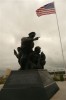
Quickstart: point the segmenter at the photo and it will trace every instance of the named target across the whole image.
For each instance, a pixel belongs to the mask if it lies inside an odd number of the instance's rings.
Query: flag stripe
[[[55,11],[49,11],[51,12],[47,11],[43,11],[41,12],[40,10],[38,14],[41,13],[45,13],[43,12],[48,13],[51,13],[49,12],[56,13]],[[37,13],[37,12],[36,11],[36,13]]]
[[[37,14],[37,16],[48,15],[46,14],[48,13],[39,13],[41,14]],[[51,11],[50,13],[47,14],[53,14],[52,13]]]
[[[43,12],[39,11],[39,13],[36,12],[38,16],[50,14],[57,13],[54,11],[49,11],[51,12],[47,11],[41,11]]]
[[[36,12],[43,11],[55,11],[55,9],[47,9],[49,10],[42,8],[44,9],[40,9],[36,10]]]
[[[46,9],[42,7],[36,10],[42,10],[40,9],[45,10],[50,10],[50,9]],[[52,9],[56,10],[54,8],[50,8]]]
[[[41,14],[37,14],[38,18],[39,17],[43,15],[48,15],[46,14],[48,13],[43,13]],[[52,14],[53,13],[49,13],[48,14]]]
[[[46,13],[50,12],[57,13],[53,10],[49,10],[51,11],[39,11],[38,13],[46,12]],[[36,11],[36,13],[37,13],[37,12]]]

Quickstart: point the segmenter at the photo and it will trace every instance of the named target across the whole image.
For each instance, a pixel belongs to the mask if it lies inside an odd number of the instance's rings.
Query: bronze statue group
[[[41,48],[38,46],[37,45],[34,49],[34,41],[38,40],[39,38],[40,37],[36,37],[35,38],[36,34],[35,32],[32,32],[28,34],[28,37],[23,37],[21,40],[21,46],[19,47],[17,47],[17,51],[15,50],[14,49],[14,54],[18,59],[18,63],[19,63],[21,67],[20,70],[31,69],[43,69],[46,62],[46,57],[44,53],[42,51],[41,53]]]

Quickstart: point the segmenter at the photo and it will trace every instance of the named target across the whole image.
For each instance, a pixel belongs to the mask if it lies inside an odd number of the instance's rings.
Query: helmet
[[[29,37],[35,37],[36,33],[35,32],[31,32],[27,35],[29,35]]]

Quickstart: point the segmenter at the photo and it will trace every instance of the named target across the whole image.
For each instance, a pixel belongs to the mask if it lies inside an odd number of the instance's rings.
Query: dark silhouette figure
[[[40,64],[40,53],[41,49],[38,45],[37,47],[35,47],[34,51],[30,54],[29,59],[30,68],[32,69],[36,69],[39,68]]]
[[[21,47],[18,47],[16,52],[15,48],[14,50],[14,54],[18,59],[18,63],[21,65],[20,59],[21,61],[22,52]],[[18,51],[18,52],[17,53],[17,51]]]
[[[34,32],[32,32],[28,34],[30,36],[26,37],[23,37],[21,40],[21,46],[23,53],[27,53],[27,54],[31,52],[32,52],[32,50],[34,46],[34,41],[39,39],[39,37],[35,37],[36,33]]]
[[[44,64],[45,66],[46,60],[45,62],[46,57],[44,53],[42,51],[41,53],[41,48],[39,46],[35,47],[35,50],[33,50],[34,45],[34,41],[38,40],[39,38],[40,37],[35,37],[36,33],[34,32],[32,32],[28,34],[28,37],[23,37],[21,40],[21,47],[18,47],[16,52],[16,50],[14,50],[14,54],[18,59],[18,63],[19,63],[21,67],[20,70],[31,69],[43,69]]]
[[[41,53],[41,48],[38,46],[36,46],[34,51],[30,54],[29,58],[30,66],[31,69],[43,69],[46,62],[45,60],[46,58],[44,53],[42,51]]]
[[[45,63],[46,65],[46,57],[44,53],[42,51],[41,54],[40,64],[43,70]]]

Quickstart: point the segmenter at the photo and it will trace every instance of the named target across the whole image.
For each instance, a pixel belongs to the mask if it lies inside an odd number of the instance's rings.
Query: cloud
[[[39,45],[40,46],[42,51],[46,54],[46,61],[47,61],[45,69],[46,68],[61,68],[63,65],[63,61],[61,49],[59,34],[57,23],[56,16],[57,15],[53,14],[45,16],[37,17],[36,12],[34,11],[40,7],[49,2],[53,2],[50,0],[46,0],[48,1],[42,0],[34,0],[36,1],[30,0],[0,0],[0,58],[0,69],[3,69],[8,67],[12,69],[18,69],[19,67],[18,62],[16,58],[13,53],[13,50],[20,46],[21,38],[28,35],[29,32],[34,31],[36,32],[36,36],[39,36],[40,38],[39,40],[35,42],[35,46]],[[57,14],[59,28],[61,37],[62,43],[64,54],[64,58],[66,61],[66,47],[65,45],[66,41],[65,36],[66,38],[66,23],[65,18],[66,20],[66,13],[65,15],[66,9],[66,1],[63,2],[63,0],[53,0],[55,1],[55,5]]]

